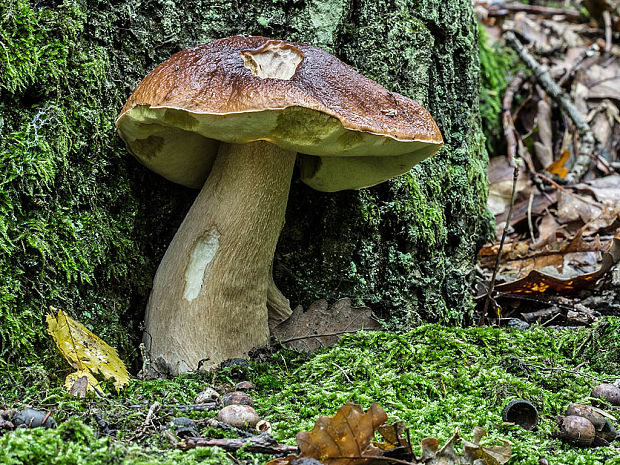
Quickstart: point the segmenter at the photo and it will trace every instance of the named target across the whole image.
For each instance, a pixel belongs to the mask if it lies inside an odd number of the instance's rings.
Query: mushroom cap
[[[321,49],[307,45],[262,37],[235,36],[218,40],[179,52],[155,68],[137,87],[125,104],[116,122],[117,129],[130,151],[146,166],[170,180],[191,187],[201,187],[209,173],[220,142],[245,143],[262,140],[301,154],[298,158],[301,180],[317,190],[330,191],[367,187],[408,171],[412,166],[435,153],[443,143],[439,129],[427,110],[412,100],[387,90]]]

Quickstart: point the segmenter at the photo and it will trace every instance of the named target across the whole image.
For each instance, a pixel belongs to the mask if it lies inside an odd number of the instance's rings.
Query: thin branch
[[[579,19],[580,15],[579,11],[557,8],[547,7],[535,5],[527,5],[518,3],[510,4],[505,3],[501,4],[495,4],[488,7],[487,9],[489,17],[500,17],[507,16],[509,12],[523,12],[538,15],[545,17],[552,17],[557,15],[561,15],[574,20]]]
[[[487,318],[489,302],[493,300],[494,303],[493,293],[497,274],[507,233],[509,227],[514,205],[516,193],[516,187],[519,174],[519,165],[518,160],[515,160],[515,164],[513,174],[513,180],[510,206],[501,238],[490,284],[488,289],[482,314],[479,322],[479,326],[484,325]]]
[[[558,85],[552,78],[547,69],[540,65],[517,38],[513,32],[509,31],[504,34],[505,41],[516,51],[520,58],[531,71],[544,89],[559,105],[575,124],[580,138],[580,145],[576,160],[571,170],[563,181],[564,183],[573,184],[579,182],[588,171],[595,146],[595,140],[591,130],[588,124],[573,103],[568,95],[562,91]]]
[[[572,192],[565,187],[559,184],[549,177],[537,172],[532,173],[537,177],[552,185],[559,190],[578,201],[601,208],[603,206],[598,202],[582,197]]]
[[[604,10],[602,14],[603,14],[604,25],[605,31],[605,50],[604,48],[605,53],[610,53],[612,46],[612,22],[610,13],[608,10]]]
[[[507,146],[507,157],[511,166],[517,155],[517,145],[516,130],[514,126],[514,122],[511,111],[513,99],[515,94],[520,88],[524,79],[524,73],[520,70],[507,87],[505,91],[502,103],[502,117],[504,134]]]
[[[187,450],[199,447],[219,447],[227,451],[235,451],[241,449],[248,452],[276,455],[297,453],[298,447],[285,444],[279,444],[267,432],[247,438],[226,438],[222,439],[200,438],[189,438],[178,443],[177,447],[183,450]]]

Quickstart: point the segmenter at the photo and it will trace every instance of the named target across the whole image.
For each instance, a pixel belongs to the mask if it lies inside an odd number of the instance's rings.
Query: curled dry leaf
[[[77,393],[85,375],[87,379],[87,391],[93,391],[99,387],[94,375],[99,373],[106,379],[113,379],[115,389],[120,390],[128,383],[129,375],[125,366],[118,356],[116,350],[107,344],[82,324],[72,319],[61,310],[57,310],[56,315],[50,314],[46,316],[48,327],[48,332],[53,338],[57,346],[64,357],[77,372],[68,375],[65,385],[70,392],[79,380]],[[56,308],[50,307],[51,312],[56,312]]]
[[[355,465],[359,463],[364,463],[364,459],[359,460],[343,459],[343,457],[355,457],[380,455],[378,449],[369,445],[378,427],[387,421],[387,414],[381,407],[373,403],[365,414],[358,404],[348,404],[340,408],[334,417],[321,416],[316,422],[312,432],[299,432],[296,438],[302,456],[316,459],[327,465]]]
[[[595,271],[565,279],[560,278],[543,273],[535,269],[529,272],[526,276],[511,282],[505,283],[495,286],[496,291],[508,294],[543,294],[547,292],[555,292],[561,294],[571,293],[578,290],[592,288],[597,281],[611,269],[613,265],[620,261],[620,233],[611,240],[607,250],[603,253],[599,268]]]

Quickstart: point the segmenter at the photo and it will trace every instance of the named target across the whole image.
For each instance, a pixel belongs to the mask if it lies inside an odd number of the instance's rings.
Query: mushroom
[[[233,36],[178,52],[147,75],[128,99],[115,124],[129,151],[145,166],[172,181],[201,190],[160,263],[147,306],[145,342],[153,360],[163,363],[171,374],[195,370],[200,360],[202,368],[210,368],[225,359],[246,356],[250,348],[268,343],[270,324],[284,320],[291,312],[286,299],[273,284],[271,268],[276,245],[283,223],[292,174],[297,160],[301,181],[318,190],[330,192],[371,186],[410,170],[414,165],[437,152],[443,143],[438,127],[426,109],[406,97],[390,92],[324,51],[307,45],[262,37]]]

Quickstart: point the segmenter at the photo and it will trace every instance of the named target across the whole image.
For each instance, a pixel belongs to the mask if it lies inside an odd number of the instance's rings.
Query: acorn
[[[238,383],[237,383],[235,387],[236,392],[237,391],[244,391],[251,390],[255,389],[254,385],[249,381],[242,381]]]
[[[610,418],[615,419],[604,411],[595,407],[571,403],[568,407],[566,413],[567,416],[574,415],[588,419],[593,425],[596,432],[596,436],[610,442],[615,440],[618,433],[610,421]]]
[[[591,393],[591,397],[593,397],[605,400],[612,405],[616,406],[620,406],[620,388],[612,384],[601,384],[594,387]]]
[[[594,426],[588,419],[579,416],[571,415],[558,418],[558,428],[555,434],[555,436],[565,442],[581,447],[586,447],[591,445],[595,438],[596,432]]]
[[[250,405],[229,405],[220,410],[216,418],[219,421],[238,428],[255,428],[256,424],[260,421],[260,419],[256,411]]]
[[[222,402],[224,406],[233,405],[246,405],[253,406],[253,401],[251,397],[247,394],[243,392],[238,391],[234,391],[226,394],[222,397]]]

